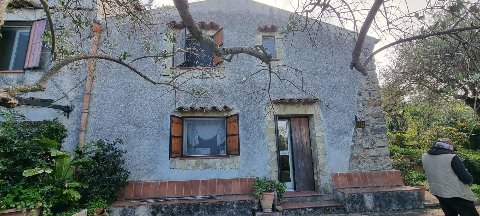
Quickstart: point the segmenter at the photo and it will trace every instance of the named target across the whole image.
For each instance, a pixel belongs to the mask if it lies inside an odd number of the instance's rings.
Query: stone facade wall
[[[392,169],[392,163],[389,156],[390,152],[388,146],[386,124],[381,105],[382,104],[378,80],[375,73],[370,72],[364,79],[359,88],[357,106],[358,111],[357,115],[359,119],[365,121],[365,128],[354,128],[353,143],[351,152],[349,170],[352,171],[369,171],[388,170]]]
[[[238,169],[240,165],[240,161],[239,157],[235,156],[231,156],[227,158],[215,158],[197,159],[199,158],[192,159],[172,158],[170,161],[170,169],[189,170],[199,170],[216,169],[225,170],[234,169]]]
[[[87,140],[108,139],[122,139],[124,144],[118,147],[127,151],[125,158],[131,181],[174,181],[209,178],[278,177],[276,153],[274,116],[265,111],[270,105],[270,99],[287,98],[317,98],[323,102],[307,106],[299,106],[302,111],[285,110],[284,115],[302,114],[310,116],[311,127],[316,129],[311,138],[314,157],[317,188],[331,188],[330,172],[346,172],[350,170],[360,170],[367,166],[367,170],[380,170],[388,156],[388,152],[381,153],[382,157],[363,157],[364,153],[379,156],[380,146],[386,146],[386,135],[374,132],[385,125],[367,119],[367,129],[353,129],[353,119],[356,112],[356,100],[360,81],[358,73],[349,69],[353,33],[326,23],[319,32],[314,47],[305,33],[286,34],[268,33],[275,36],[278,60],[273,64],[275,72],[282,80],[264,71],[264,67],[255,58],[245,55],[237,55],[232,62],[224,62],[211,70],[185,70],[171,69],[171,59],[158,63],[151,59],[136,61],[133,65],[146,75],[157,81],[168,81],[171,75],[178,73],[188,73],[179,81],[186,92],[177,91],[166,85],[152,85],[122,66],[104,61],[97,61],[95,80],[88,124]],[[169,159],[170,115],[176,114],[175,109],[180,106],[231,106],[239,116],[240,156],[220,159],[185,160]],[[209,0],[191,4],[191,11],[197,20],[217,23],[224,28],[224,47],[259,45],[263,34],[258,31],[258,26],[277,26],[280,33],[288,21],[291,13],[249,0]],[[108,26],[102,33],[102,41],[99,48],[108,55],[119,56],[126,52],[135,57],[172,50],[164,34],[156,34],[156,30],[164,33],[168,22],[181,20],[176,11],[168,9],[168,13],[157,12],[155,32],[146,31],[141,27],[131,25],[131,20],[114,17],[108,18]],[[66,118],[62,112],[47,110],[52,118],[57,117],[67,126],[69,135],[62,147],[72,151],[76,146],[78,135],[86,64],[80,61],[74,68],[67,68],[50,82],[46,91],[27,95],[55,99],[60,99],[57,104],[74,106],[74,111]],[[27,71],[23,74],[2,74],[0,80],[5,84],[32,83],[42,75],[42,71]],[[380,105],[368,107],[369,99],[365,92],[365,105],[359,107],[359,113],[366,114],[371,107],[377,114],[381,115]],[[83,52],[90,52],[91,39],[73,37],[84,48]],[[201,88],[207,91],[202,97],[195,97],[188,91]],[[375,148],[370,148],[370,143],[363,140],[373,138]],[[370,91],[378,95],[378,86]],[[24,107],[28,115],[34,109]],[[86,29],[83,36],[88,37],[90,29]],[[35,116],[46,117],[45,112],[39,113]],[[69,22],[60,18],[57,22]],[[374,81],[370,86],[376,86],[378,82]],[[361,88],[361,92],[370,90]],[[197,115],[206,116],[206,112]]]

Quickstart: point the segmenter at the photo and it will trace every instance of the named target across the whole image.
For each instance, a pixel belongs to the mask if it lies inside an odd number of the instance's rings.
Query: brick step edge
[[[308,208],[312,208],[331,207],[335,207],[342,206],[342,204],[336,201],[320,201],[316,202],[312,202],[296,203],[290,203],[281,205],[281,206],[283,209],[284,210],[295,209]]]
[[[284,193],[284,198],[289,198],[304,197],[321,196],[325,196],[325,194],[318,192],[314,191],[296,192],[292,192],[288,191]]]

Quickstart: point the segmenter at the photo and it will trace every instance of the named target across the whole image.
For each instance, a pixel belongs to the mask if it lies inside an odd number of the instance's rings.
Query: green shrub
[[[475,195],[476,198],[479,199],[480,199],[480,185],[476,184],[472,184],[471,187],[472,190]]]
[[[78,149],[75,155],[61,150],[61,143],[66,136],[66,128],[56,121],[24,122],[16,114],[3,115],[4,122],[0,122],[0,210],[12,208],[18,208],[23,210],[40,207],[42,215],[69,215],[83,208],[94,208],[105,207],[116,199],[121,188],[126,185],[128,173],[123,167],[124,161],[122,157],[124,151],[119,150],[114,146],[122,142],[118,141],[111,143],[100,141],[94,143],[87,148]]]
[[[400,147],[404,147],[406,144],[406,137],[404,132],[387,132],[388,138],[389,141],[391,145],[399,146]]]
[[[404,172],[402,172],[405,183],[405,185],[413,186],[418,185],[427,185],[427,181],[424,172],[416,171],[412,170],[408,170]]]
[[[263,177],[265,178],[258,178],[258,177],[254,180],[253,185],[253,193],[257,198],[261,198],[262,193],[267,192],[276,192],[279,199],[281,200],[283,199],[283,195],[286,189],[286,187],[285,183],[283,183],[273,180]]]
[[[49,152],[50,148],[60,149],[60,145],[54,146],[45,145],[42,141],[47,138],[60,144],[66,136],[66,130],[63,125],[56,121],[24,122],[18,121],[14,121],[10,119],[4,122],[0,122],[0,179],[8,181],[18,182],[23,178],[22,174],[25,169],[29,169],[35,167],[43,166],[50,163]]]
[[[457,128],[445,126],[438,126],[430,129],[426,131],[422,137],[421,142],[421,147],[425,149],[431,146],[440,138],[445,137],[449,137],[455,144],[456,148],[460,148],[468,146],[468,142],[469,138],[467,134],[457,129]]]
[[[423,150],[410,147],[406,147],[404,148],[392,145],[390,147],[391,156],[390,154],[392,161],[393,159],[393,166],[395,169],[402,170],[418,170],[418,171],[422,170],[422,166],[421,157],[424,152]]]
[[[393,168],[401,171],[404,180],[406,185],[426,185],[426,180],[423,169],[422,164],[421,157],[424,152],[424,150],[411,147],[404,147],[404,148],[392,145],[391,144],[390,149]]]
[[[473,183],[478,184],[480,184],[480,160],[477,159],[467,158],[464,160],[464,164],[467,170],[472,174],[473,178]]]
[[[84,148],[76,151],[78,155],[83,155],[84,157],[88,157],[92,159],[92,165],[85,167],[78,173],[79,181],[89,185],[88,189],[82,191],[82,202],[86,203],[90,200],[105,200],[110,203],[116,200],[122,188],[127,185],[127,181],[129,173],[124,167],[125,160],[122,158],[125,151],[117,148],[118,145],[123,143],[119,140],[115,140],[114,142],[110,142],[103,140],[98,141],[87,145]]]
[[[44,205],[44,198],[41,192],[38,187],[34,185],[28,184],[24,181],[22,181],[16,184],[6,184],[0,185],[4,191],[0,192],[4,196],[0,200],[0,210],[13,208],[26,210],[27,209],[34,209]]]
[[[478,150],[460,149],[462,150],[458,151],[458,155],[463,158],[465,158],[463,162],[467,170],[472,174],[474,182],[474,184],[480,184],[480,151]]]

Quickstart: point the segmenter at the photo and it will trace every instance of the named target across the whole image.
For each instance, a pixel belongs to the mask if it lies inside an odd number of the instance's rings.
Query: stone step
[[[341,213],[346,212],[342,204],[336,201],[330,200],[325,200],[321,201],[310,202],[292,203],[282,204],[283,211],[281,211],[281,215],[287,216],[300,215],[315,215],[328,214]]]
[[[292,203],[313,202],[328,200],[332,200],[334,198],[330,195],[326,195],[318,192],[312,191],[307,191],[295,192],[287,191],[286,193],[285,191],[283,203],[287,203],[285,204]]]
[[[198,196],[173,198],[147,199],[118,201],[112,204],[110,211],[112,216],[125,216],[140,215],[145,216],[180,215],[203,216],[219,216],[230,215],[235,216],[252,215],[252,209],[259,209],[258,201],[255,197],[247,195],[234,195],[230,196]]]

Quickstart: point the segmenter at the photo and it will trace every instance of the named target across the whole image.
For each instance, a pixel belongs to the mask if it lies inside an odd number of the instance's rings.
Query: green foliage
[[[126,60],[127,58],[131,57],[131,54],[127,52],[124,52],[122,53],[117,57],[122,60]]]
[[[473,146],[477,146],[477,144],[472,144],[472,133],[476,133],[476,125],[478,120],[473,112],[463,104],[446,102],[432,104],[424,103],[415,104],[415,103],[404,105],[402,110],[396,110],[397,114],[396,118],[404,118],[407,127],[401,131],[388,131],[388,137],[390,144],[390,150],[394,168],[400,170],[407,185],[426,185],[426,180],[422,166],[421,155],[433,144],[441,137],[450,137],[456,145],[459,155],[465,159],[464,164],[474,177],[475,182],[480,181],[480,152],[470,149]],[[393,114],[388,114],[387,119],[392,118]]]
[[[480,184],[480,151],[476,150],[475,152],[474,150],[462,149],[459,153],[459,155],[463,158],[465,158],[463,162],[467,170],[471,173],[474,178],[474,183],[476,184]]]
[[[387,132],[388,140],[389,140],[391,145],[402,147],[405,146],[406,141],[406,137],[404,132]]]
[[[13,208],[26,210],[27,209],[32,209],[40,207],[44,204],[44,199],[42,194],[38,187],[34,185],[29,184],[24,181],[22,181],[16,184],[10,184],[0,183],[1,189],[0,194],[3,196],[0,199],[0,210]]]
[[[427,185],[427,182],[426,177],[423,171],[416,171],[410,170],[406,170],[402,172],[403,177],[406,185],[412,185],[410,186],[421,185]]]
[[[10,114],[3,115],[5,121],[0,123],[0,210],[15,208],[26,210],[33,208],[42,208],[42,215],[61,214],[65,212],[74,212],[81,208],[97,206],[105,207],[116,199],[121,188],[126,185],[128,173],[123,167],[124,161],[122,157],[124,151],[119,150],[114,146],[122,142],[118,141],[111,143],[99,141],[84,148],[77,150],[75,155],[61,150],[61,142],[65,137],[65,127],[56,121],[22,122],[18,115]]]
[[[385,104],[389,107],[398,107],[398,102],[408,100],[409,102],[428,101],[435,105],[441,105],[438,100],[451,100],[452,96],[468,102],[474,99],[478,88],[479,70],[478,57],[480,53],[478,47],[480,40],[475,30],[457,32],[453,38],[449,35],[440,35],[399,45],[392,67],[384,71],[382,76],[386,82],[384,96],[390,100]],[[446,7],[436,13],[427,14],[428,26],[424,26],[414,34],[418,35],[480,25],[478,15],[478,3],[463,1],[446,1]],[[423,19],[419,13],[414,15],[419,19]],[[469,105],[475,110],[474,105],[470,102]],[[401,98],[394,97],[399,95]]]
[[[425,149],[429,147],[433,144],[440,138],[445,137],[449,137],[455,144],[455,148],[460,148],[467,145],[468,141],[468,135],[460,131],[456,128],[447,126],[438,126],[427,130],[423,135],[421,139],[421,143],[424,145],[420,146]]]
[[[401,171],[406,185],[425,185],[426,180],[424,175],[421,161],[421,157],[424,151],[421,149],[409,147],[402,147],[391,145],[390,148],[391,153],[391,157],[393,161],[393,167]]]
[[[475,195],[476,198],[479,199],[480,199],[480,185],[478,184],[473,184],[470,186],[472,190]]]
[[[119,139],[112,142],[108,142],[104,140],[100,140],[98,141],[87,145],[83,148],[76,151],[77,154],[83,157],[87,157],[92,159],[92,164],[84,167],[78,175],[80,181],[89,185],[88,189],[82,191],[82,202],[85,202],[89,200],[105,200],[109,202],[115,201],[122,187],[126,186],[129,173],[123,166],[125,162],[122,156],[126,152],[117,148],[118,145],[123,144]]]
[[[88,210],[93,209],[104,208],[108,207],[109,203],[108,201],[101,199],[94,199],[96,200],[91,200],[85,205]]]
[[[258,178],[258,177],[254,180],[253,185],[253,193],[257,198],[261,198],[262,193],[267,192],[276,192],[279,199],[283,199],[283,195],[286,189],[286,187],[285,183],[283,183],[273,180],[263,177],[265,178]]]
[[[394,131],[391,129],[399,127],[389,127],[390,130],[388,134],[389,140],[393,145],[404,147],[408,146],[426,149],[435,143],[435,141],[442,137],[450,137],[456,144],[459,148],[463,147],[468,148],[480,146],[480,137],[477,137],[469,135],[475,133],[472,129],[480,128],[476,124],[478,119],[472,110],[461,103],[444,102],[432,104],[423,102],[421,103],[413,103],[404,105],[396,110],[392,110],[386,117],[387,123],[392,124],[391,122],[400,122],[404,121],[404,127],[399,131]],[[469,140],[473,140],[472,144]]]
[[[26,122],[20,121],[19,117],[13,114],[5,113],[4,112],[3,117],[6,121],[0,123],[0,179],[17,182],[24,178],[22,177],[23,170],[40,167],[44,167],[50,162],[49,149],[52,148],[59,148],[61,143],[66,136],[66,130],[63,125],[56,121]]]

